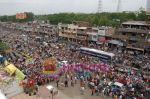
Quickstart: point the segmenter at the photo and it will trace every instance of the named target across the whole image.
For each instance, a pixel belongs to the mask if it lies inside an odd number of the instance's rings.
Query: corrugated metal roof
[[[126,21],[128,22],[123,22],[122,25],[150,25],[150,24],[147,24],[146,21]]]

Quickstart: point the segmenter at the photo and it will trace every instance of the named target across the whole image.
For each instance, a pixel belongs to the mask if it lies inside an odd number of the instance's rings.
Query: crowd
[[[65,87],[68,87],[70,82],[72,87],[79,81],[80,83],[81,91],[83,95],[85,90],[91,90],[91,95],[103,95],[113,97],[116,99],[148,99],[150,92],[150,80],[143,77],[143,68],[150,68],[150,57],[149,53],[144,54],[140,54],[134,53],[133,55],[128,53],[127,51],[119,52],[115,49],[107,48],[107,51],[115,53],[115,57],[112,64],[107,64],[107,71],[102,71],[99,69],[92,69],[87,66],[94,64],[104,64],[99,58],[93,57],[88,55],[82,54],[78,51],[79,46],[69,43],[63,43],[60,41],[51,42],[56,38],[52,37],[50,39],[52,40],[46,39],[44,35],[40,36],[42,38],[36,38],[29,34],[25,33],[26,37],[19,33],[8,33],[10,34],[5,34],[0,37],[2,41],[8,44],[12,50],[14,51],[6,55],[6,58],[22,71],[26,76],[27,84],[23,83],[24,89],[26,93],[29,93],[38,91],[37,85],[38,86],[44,85],[52,81],[56,80],[57,86],[58,88],[60,83],[64,83]],[[59,73],[57,77],[50,77],[44,74],[43,73],[43,60],[53,56],[58,60],[56,61],[61,61],[65,60],[70,65],[63,64]],[[31,87],[32,90],[26,90],[26,87]],[[86,67],[82,66],[82,64],[86,64]],[[117,83],[123,85],[114,85]],[[78,65],[79,69],[75,69]],[[117,67],[118,64],[122,66]],[[69,66],[73,66],[70,69]]]

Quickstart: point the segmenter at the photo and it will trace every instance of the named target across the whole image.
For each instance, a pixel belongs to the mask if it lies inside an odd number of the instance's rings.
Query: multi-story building
[[[52,36],[56,34],[57,34],[58,30],[57,32],[57,26],[56,25],[44,24],[39,24],[36,28],[37,32],[42,35],[47,35]]]
[[[111,27],[107,27],[101,26],[103,27],[99,27],[98,30],[98,35],[97,44],[100,44],[107,43],[107,40],[108,42],[111,38],[111,37],[114,33],[115,29]]]
[[[59,29],[59,37],[60,37],[68,41],[77,42],[75,43],[81,44],[85,46],[92,45],[90,44],[95,45],[102,43],[101,44],[105,42],[106,42],[106,41],[109,37],[111,35],[114,33],[114,28],[108,27],[90,27],[86,21],[83,25],[81,22],[75,22],[77,21],[73,22],[73,24],[60,24],[58,25]]]
[[[88,27],[87,30],[87,36],[88,34],[87,39],[89,42],[89,44],[93,44],[91,43],[96,44],[98,37],[98,28],[96,27]]]
[[[78,26],[73,24],[60,24],[62,23],[58,24],[59,32],[59,37],[68,41],[76,42],[77,30]]]
[[[126,46],[127,49],[137,50],[145,52],[143,51],[148,49],[146,49],[149,45],[150,47],[150,24],[149,24],[145,21],[129,21],[127,22],[122,23],[120,28],[116,30],[115,34],[112,37],[117,40],[120,40],[117,42],[123,43],[123,46]],[[119,45],[116,41],[115,43]]]
[[[77,33],[76,37],[77,43],[87,46],[87,36],[88,38],[87,31],[87,27],[78,27],[77,29]]]

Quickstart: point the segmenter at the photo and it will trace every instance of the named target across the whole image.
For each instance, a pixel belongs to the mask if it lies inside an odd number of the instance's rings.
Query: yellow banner
[[[17,69],[13,64],[8,64],[10,65],[6,66],[4,70],[10,74],[10,75],[14,74]]]

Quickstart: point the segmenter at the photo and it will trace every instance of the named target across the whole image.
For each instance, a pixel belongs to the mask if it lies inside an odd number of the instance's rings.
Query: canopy
[[[10,64],[5,67],[6,73],[7,71],[10,75],[14,74],[17,69],[13,64]]]

